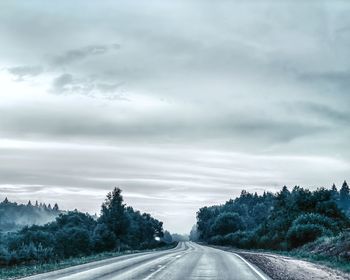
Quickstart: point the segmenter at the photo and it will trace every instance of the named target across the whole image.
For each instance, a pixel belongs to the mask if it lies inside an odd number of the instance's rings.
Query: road
[[[190,242],[180,242],[176,248],[168,250],[127,255],[68,268],[34,276],[22,278],[28,280],[90,280],[124,280],[128,279],[145,280],[193,280],[197,279],[206,280],[210,279],[221,280],[271,280],[265,274],[236,254],[205,246]]]

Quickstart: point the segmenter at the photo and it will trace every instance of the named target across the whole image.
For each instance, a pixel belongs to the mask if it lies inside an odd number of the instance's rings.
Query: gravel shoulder
[[[350,280],[350,274],[345,273],[317,264],[280,255],[268,253],[252,252],[244,251],[222,246],[214,246],[216,248],[236,253],[243,257],[250,262],[258,267],[270,277],[274,280],[309,280],[313,279],[322,280]]]

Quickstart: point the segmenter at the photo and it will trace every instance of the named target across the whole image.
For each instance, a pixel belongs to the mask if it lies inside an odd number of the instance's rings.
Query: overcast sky
[[[196,211],[202,206],[222,203],[238,195],[243,188],[253,192],[276,191],[284,185],[311,187],[329,186],[334,182],[338,185],[350,175],[350,113],[350,3],[346,1],[132,1],[3,1],[0,5],[0,196],[23,203],[29,199],[51,203],[58,202],[61,208],[99,213],[100,205],[108,191],[115,186],[122,188],[126,202],[137,209],[148,212],[164,222],[165,228],[173,232],[187,232],[195,222]]]

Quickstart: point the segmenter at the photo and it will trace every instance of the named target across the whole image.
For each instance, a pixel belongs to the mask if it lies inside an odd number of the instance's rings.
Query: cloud
[[[338,94],[346,96],[347,89],[350,87],[350,71],[327,71],[325,72],[318,72],[304,73],[300,75],[301,80],[319,86],[321,91],[330,94]]]
[[[99,90],[106,93],[114,92],[123,84],[119,83],[98,83],[96,86]]]
[[[4,2],[0,14],[0,31],[2,38],[0,49],[0,61],[6,71],[0,71],[0,142],[6,140],[9,145],[1,150],[0,181],[20,190],[23,185],[43,185],[45,189],[33,188],[33,194],[25,187],[22,195],[27,200],[32,195],[50,199],[57,195],[67,207],[88,210],[92,203],[96,210],[110,186],[120,184],[125,190],[126,198],[144,211],[149,210],[161,216],[172,229],[191,228],[198,206],[221,202],[239,193],[243,186],[250,190],[274,189],[285,184],[315,187],[343,181],[349,172],[348,164],[350,155],[348,140],[350,136],[348,109],[350,98],[348,94],[350,62],[348,58],[349,48],[350,4],[345,2],[307,1],[300,3],[293,1],[265,1],[259,4],[252,1],[224,1],[219,3],[211,1],[124,1],[86,4],[79,1],[66,1],[64,5],[44,5],[38,2],[19,4],[15,1]],[[12,77],[25,81],[16,84]],[[77,194],[85,199],[75,199]]]
[[[52,86],[52,92],[56,93],[57,94],[81,94],[89,96],[94,87],[94,84],[90,81],[92,80],[84,79],[80,79],[73,77],[73,75],[68,73],[64,73],[53,79]]]
[[[21,81],[22,80],[25,78],[30,77],[34,77],[40,75],[44,71],[42,67],[40,66],[17,66],[15,67],[11,67],[7,68],[8,72],[17,77],[17,80]]]
[[[315,115],[325,121],[325,123],[328,123],[334,126],[334,125],[338,125],[347,124],[350,120],[350,115],[348,112],[338,108],[334,108],[330,105],[322,104],[314,102],[301,102],[299,105],[302,109]]]
[[[93,45],[87,46],[82,48],[69,50],[60,55],[57,55],[53,60],[54,65],[59,66],[65,65],[73,63],[77,61],[83,60],[91,56],[94,56],[103,55],[110,51],[117,50],[119,50],[120,46],[119,44],[113,44],[109,45]]]
[[[83,211],[98,212],[105,195],[114,185],[123,188],[126,202],[143,211],[150,211],[159,217],[165,212],[173,214],[162,217],[168,229],[186,231],[195,220],[195,212],[199,207],[210,204],[221,203],[239,194],[242,188],[258,192],[279,190],[283,183],[291,187],[302,183],[308,186],[332,185],[334,179],[340,183],[349,170],[349,162],[342,160],[324,156],[262,155],[251,153],[230,153],[225,150],[208,150],[191,146],[173,147],[162,144],[156,146],[138,145],[95,145],[70,142],[55,142],[19,141],[17,147],[9,146],[10,142],[0,144],[0,177],[1,181],[0,190],[3,196],[8,196],[11,200],[20,199],[27,200],[56,201],[63,208],[77,208]],[[181,223],[185,216],[187,223]],[[329,174],[333,174],[334,178],[329,178]]]
[[[72,85],[73,81],[73,76],[70,74],[66,73],[56,77],[53,81],[53,87],[54,91],[63,91],[67,90],[67,87]]]
[[[89,97],[96,97],[108,99],[113,100],[122,100],[127,101],[128,99],[122,95],[121,89],[122,83],[115,83],[102,82],[98,79],[93,77],[87,77],[83,78],[73,77],[73,75],[69,73],[64,73],[54,78],[52,82],[51,91],[56,94],[66,94],[81,95]]]

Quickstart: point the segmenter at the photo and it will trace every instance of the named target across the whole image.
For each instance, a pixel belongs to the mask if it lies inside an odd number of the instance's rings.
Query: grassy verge
[[[83,257],[79,257],[71,258],[56,262],[40,264],[25,265],[21,265],[9,267],[2,267],[0,270],[0,279],[18,279],[18,278],[32,275],[56,270],[66,268],[91,262],[98,261],[118,256],[131,254],[143,252],[147,252],[163,250],[174,248],[178,244],[174,244],[159,248],[150,250],[139,250],[120,252],[109,252],[93,255]]]
[[[330,268],[336,269],[342,271],[346,273],[350,273],[350,262],[348,261],[343,260],[338,257],[334,256],[324,256],[316,254],[313,254],[309,252],[305,251],[292,251],[290,252],[275,252],[275,253],[291,257],[308,261],[326,266]]]

